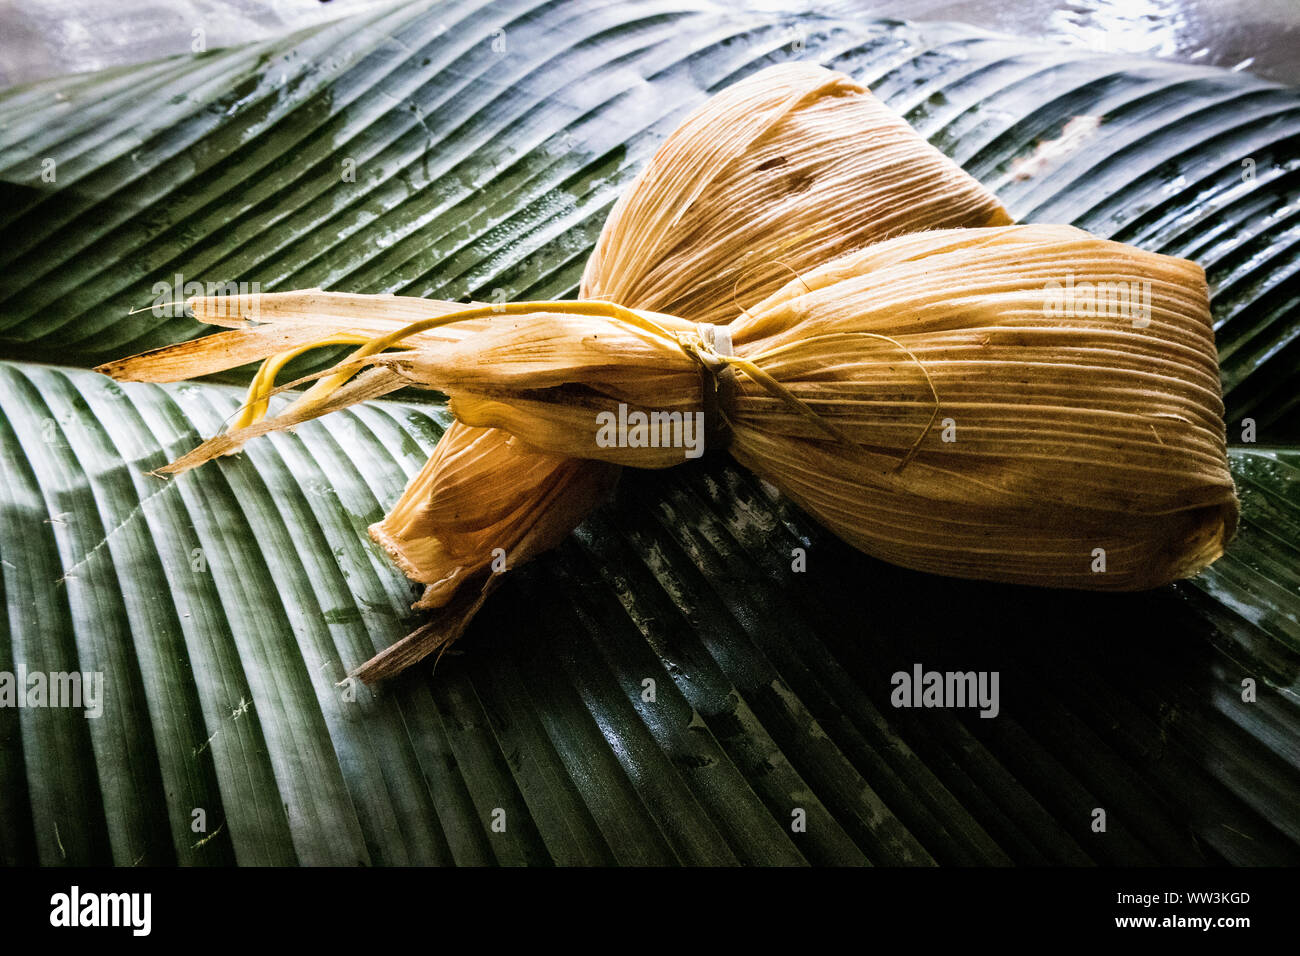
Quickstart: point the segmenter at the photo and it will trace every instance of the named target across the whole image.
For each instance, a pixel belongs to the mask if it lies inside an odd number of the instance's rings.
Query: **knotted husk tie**
[[[733,346],[729,328],[708,323],[697,323],[700,338],[701,390],[705,427],[706,448],[726,450],[730,443],[732,432],[726,409],[733,407],[736,395],[736,371],[723,360],[733,355]]]

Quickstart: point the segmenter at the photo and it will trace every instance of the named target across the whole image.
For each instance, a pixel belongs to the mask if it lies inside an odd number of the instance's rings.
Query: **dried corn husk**
[[[433,455],[382,521],[372,526],[369,532],[410,579],[427,585],[416,609],[438,608],[449,604],[458,588],[485,571],[494,559],[508,567],[524,562],[558,544],[586,513],[591,502],[600,500],[612,487],[618,469],[600,463],[517,448],[521,441],[509,433],[465,426],[463,441],[440,442]],[[517,492],[521,486],[530,490],[525,496]],[[421,489],[420,495],[408,492],[411,487]],[[539,520],[539,511],[551,520]]]
[[[280,293],[264,293],[188,298],[185,309],[199,322],[225,327],[229,330],[160,348],[100,365],[97,371],[125,381],[170,382],[206,376],[318,343],[331,337],[351,333],[369,337],[398,329],[420,318],[462,310],[466,304],[391,295],[366,295],[330,292],[314,289]],[[456,341],[490,327],[490,320],[461,322],[411,337],[411,343],[430,345]]]

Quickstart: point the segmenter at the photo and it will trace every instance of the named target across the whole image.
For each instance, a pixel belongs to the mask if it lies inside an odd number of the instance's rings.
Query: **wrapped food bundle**
[[[1227,462],[1218,368],[1204,275],[1196,264],[1105,241],[1068,226],[1014,225],[996,200],[848,77],[798,63],[764,71],[714,96],[671,135],[613,209],[586,269],[579,301],[477,305],[315,292],[190,300],[195,316],[233,329],[104,367],[116,377],[166,381],[266,359],[234,426],[165,469],[176,473],[236,449],[253,437],[410,384],[445,392],[457,421],[373,535],[409,577],[427,586],[418,607],[437,608],[428,624],[357,671],[366,680],[389,676],[457,638],[500,578],[491,563],[501,553],[511,568],[558,543],[608,490],[621,466],[663,469],[722,447],[857,548],[900,565],[960,577],[1105,590],[1147,589],[1194,573],[1217,558],[1236,527],[1237,501]],[[264,419],[276,374],[289,359],[317,343],[361,346],[274,418]]]

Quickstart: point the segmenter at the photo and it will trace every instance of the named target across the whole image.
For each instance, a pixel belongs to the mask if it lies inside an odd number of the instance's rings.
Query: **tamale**
[[[391,674],[457,636],[498,578],[487,567],[498,550],[513,564],[554,545],[584,515],[622,466],[664,468],[694,457],[706,435],[857,548],[904,566],[951,576],[1099,590],[1144,589],[1195,573],[1218,557],[1235,529],[1238,505],[1227,462],[1217,361],[1204,274],[1194,263],[1150,253],[1061,226],[1009,226],[999,205],[942,157],[924,175],[937,191],[965,197],[946,209],[893,172],[922,152],[905,138],[872,192],[840,191],[880,158],[866,145],[804,168],[791,161],[778,130],[803,124],[796,141],[827,143],[832,110],[867,96],[844,77],[805,67],[780,81],[764,125],[762,87],[726,91],[687,120],[618,203],[586,268],[584,300],[470,307],[434,302],[411,324],[413,300],[356,324],[280,304],[292,318],[253,327],[208,351],[189,342],[181,363],[166,349],[109,368],[125,378],[147,368],[221,367],[228,357],[283,356],[319,342],[366,342],[275,418],[254,422],[271,391],[274,364],[255,382],[238,425],[167,468],[180,473],[264,433],[407,384],[445,392],[458,422],[388,516],[371,531],[409,576],[428,585],[420,606],[443,608],[443,616],[360,671],[368,679]],[[768,215],[755,174],[789,167],[796,189],[765,192],[786,215]],[[728,123],[712,110],[745,128],[736,153],[719,152],[708,131]],[[871,223],[852,216],[857,194],[880,199]],[[946,213],[978,220],[982,228],[943,228]],[[927,222],[898,211],[904,209],[929,209]],[[807,216],[798,196],[817,199]]]

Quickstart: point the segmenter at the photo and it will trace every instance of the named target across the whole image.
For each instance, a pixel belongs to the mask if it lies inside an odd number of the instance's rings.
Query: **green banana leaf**
[[[1296,864],[1300,857],[1300,323],[1296,323],[1300,95],[1244,74],[1060,48],[941,25],[764,12],[743,12],[706,3],[480,2],[398,5],[271,42],[38,84],[0,94],[0,671],[103,673],[102,716],[68,708],[0,707],[0,859],[7,864]],[[1061,222],[1203,263],[1211,280],[1243,529],[1224,558],[1192,581],[1137,595],[1101,595],[956,581],[893,568],[848,548],[755,477],[718,459],[624,477],[614,497],[552,554],[511,572],[453,654],[371,689],[345,680],[348,671],[416,626],[414,589],[365,535],[428,455],[450,418],[424,395],[365,405],[250,444],[244,453],[167,482],[146,474],[217,430],[238,405],[247,368],[218,381],[171,386],[119,385],[87,369],[100,361],[207,332],[186,316],[147,306],[190,281],[466,298],[571,296],[587,253],[616,194],[685,112],[737,77],[789,58],[811,59],[855,75],[1028,220]],[[924,668],[999,672],[1001,713],[893,707],[891,674]]]

